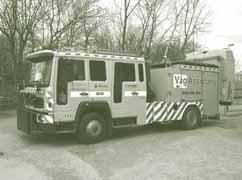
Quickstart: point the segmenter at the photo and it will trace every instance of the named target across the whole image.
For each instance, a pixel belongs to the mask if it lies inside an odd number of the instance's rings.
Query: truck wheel
[[[82,117],[78,127],[77,134],[78,140],[83,143],[94,143],[102,141],[105,137],[106,133],[106,130],[105,121],[103,117],[96,113],[90,113],[88,114],[87,114]]]
[[[197,128],[201,120],[200,113],[196,107],[190,106],[189,106],[184,113],[182,119],[181,123],[181,127],[184,129],[193,129]]]

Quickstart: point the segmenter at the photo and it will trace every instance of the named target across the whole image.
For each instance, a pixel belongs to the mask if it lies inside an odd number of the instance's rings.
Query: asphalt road
[[[116,132],[113,138],[97,144],[91,145],[79,145],[73,135],[57,135],[49,137],[44,136],[38,137],[32,137],[20,132],[16,130],[16,116],[14,111],[5,111],[0,113],[0,180],[47,180],[51,179],[66,180],[141,180],[170,180],[174,179],[181,180],[242,180],[242,115],[230,115],[222,118],[222,121],[206,121],[199,129],[188,131],[179,130],[172,126],[151,127],[133,128],[120,130]]]

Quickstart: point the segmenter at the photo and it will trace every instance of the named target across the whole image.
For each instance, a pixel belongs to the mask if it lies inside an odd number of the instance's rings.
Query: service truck
[[[217,65],[192,61],[185,61],[175,62],[168,64],[155,64],[147,67],[144,58],[125,54],[98,52],[93,53],[69,51],[53,51],[45,50],[30,54],[25,59],[31,63],[31,67],[28,80],[19,92],[19,103],[17,113],[17,125],[18,129],[29,134],[42,133],[76,133],[77,138],[81,141],[91,143],[101,141],[106,137],[111,136],[114,128],[151,124],[161,124],[173,122],[186,129],[193,129],[199,126],[203,118],[219,118],[220,85],[219,78],[220,70]]]

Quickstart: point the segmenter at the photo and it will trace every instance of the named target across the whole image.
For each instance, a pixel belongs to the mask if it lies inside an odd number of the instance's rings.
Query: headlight
[[[54,101],[53,96],[53,92],[51,88],[48,88],[45,93],[46,101],[45,100],[46,104],[45,102],[45,108],[49,111],[53,111],[53,107]]]
[[[53,124],[54,120],[53,122],[53,117],[49,115],[39,114],[37,116],[37,121],[38,123],[49,124]]]
[[[48,98],[51,98],[53,96],[53,92],[52,88],[48,87],[45,92],[45,96]]]
[[[46,101],[45,106],[48,111],[53,111],[53,106],[54,102],[53,98],[50,98],[46,99]]]

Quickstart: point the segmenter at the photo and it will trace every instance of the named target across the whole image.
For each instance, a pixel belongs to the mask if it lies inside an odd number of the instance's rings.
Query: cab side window
[[[106,69],[105,62],[103,61],[97,61],[91,60],[90,62],[89,60],[90,74],[90,80],[93,81],[106,81]]]
[[[138,64],[139,76],[139,80],[140,82],[144,82],[144,75],[143,64]]]
[[[114,78],[114,101],[115,103],[119,103],[122,102],[122,82],[131,82],[135,81],[135,65],[131,63],[125,63],[117,62],[119,63],[115,63]]]
[[[73,60],[65,59],[61,59],[59,60],[58,69],[57,88],[57,104],[62,105],[67,104],[67,86],[68,82],[77,81],[81,81],[85,80],[85,72],[84,61],[82,60]]]

